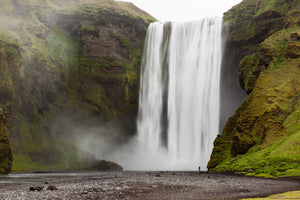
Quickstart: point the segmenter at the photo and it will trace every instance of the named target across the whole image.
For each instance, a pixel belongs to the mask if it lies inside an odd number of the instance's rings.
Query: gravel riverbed
[[[300,190],[300,177],[273,179],[268,179],[251,177],[247,177],[239,175],[227,174],[188,172],[114,172],[92,173],[84,173],[66,173],[44,174],[14,174],[6,176],[0,176],[0,199],[7,199],[18,200],[29,199],[47,199],[52,200],[69,199],[80,200],[90,199],[113,200],[125,200],[129,199],[138,200],[154,200],[173,199],[184,200],[188,199],[209,200],[232,200],[253,197],[264,197],[273,194],[296,190]],[[43,187],[43,191],[30,191],[29,187]],[[58,189],[51,191],[46,188],[51,185],[55,186]]]

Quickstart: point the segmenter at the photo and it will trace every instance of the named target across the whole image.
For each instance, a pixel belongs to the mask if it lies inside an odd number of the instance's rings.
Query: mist
[[[227,23],[223,23],[222,32],[222,47],[223,57],[221,66],[220,89],[220,116],[219,129],[221,134],[224,127],[229,118],[234,114],[236,109],[238,108],[241,103],[247,96],[246,92],[241,88],[239,81],[239,62],[242,58],[236,58],[237,52],[232,51],[230,45],[229,47],[227,41],[230,25]]]
[[[170,159],[165,148],[161,148],[154,151],[150,148],[148,148],[138,140],[137,134],[130,136],[125,134],[124,131],[119,123],[113,121],[101,124],[92,124],[84,125],[79,122],[65,116],[60,116],[51,123],[51,131],[52,137],[63,140],[67,143],[70,143],[74,145],[78,148],[93,155],[98,159],[103,160],[113,161],[121,165],[125,170],[142,171],[165,170],[184,170],[188,169],[193,170],[197,170],[197,168],[193,169],[183,161],[181,162],[175,162]],[[79,156],[85,155],[80,153]]]

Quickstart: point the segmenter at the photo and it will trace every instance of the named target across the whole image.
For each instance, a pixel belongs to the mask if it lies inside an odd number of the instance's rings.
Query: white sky
[[[208,17],[222,16],[224,12],[225,12],[235,5],[243,0],[122,0],[125,1],[133,2],[136,6],[145,11],[157,19],[161,21],[182,21],[193,20]]]

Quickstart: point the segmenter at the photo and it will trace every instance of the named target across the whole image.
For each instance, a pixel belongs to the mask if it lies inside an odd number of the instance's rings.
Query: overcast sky
[[[243,0],[123,0],[126,1],[133,2],[136,6],[147,12],[157,19],[161,21],[182,21],[193,20],[208,17],[222,16],[224,12],[225,12],[235,5]]]

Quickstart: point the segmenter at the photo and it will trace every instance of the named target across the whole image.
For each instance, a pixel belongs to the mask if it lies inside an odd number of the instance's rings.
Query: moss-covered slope
[[[130,3],[116,2],[112,0],[63,0],[47,0],[43,1],[29,0],[0,0],[0,71],[1,75],[0,84],[0,104],[6,116],[11,147],[14,155],[13,171],[62,168],[86,168],[86,162],[80,158],[78,150],[60,139],[63,134],[73,135],[63,129],[53,128],[55,124],[65,125],[67,120],[74,121],[77,126],[94,126],[107,123],[111,120],[117,121],[118,125],[122,127],[126,136],[132,134],[134,126],[132,126],[136,111],[139,64],[143,42],[147,27],[153,18]],[[128,117],[128,124],[121,124],[119,120]]]
[[[0,158],[0,174],[7,174],[11,171],[12,165],[12,159],[13,159],[11,150],[9,145],[9,141],[7,131],[5,124],[6,122],[5,117],[3,113],[1,107],[0,110],[0,153],[1,151]]]
[[[249,53],[240,61],[239,72],[241,87],[249,94],[226,124],[223,130],[223,134],[218,136],[214,143],[214,147],[208,167],[210,171],[241,171],[250,175],[267,176],[285,176],[300,175],[300,106],[300,63],[299,48],[300,20],[299,1],[287,1],[273,0],[263,1],[245,0],[224,15],[225,22],[231,23],[230,31],[228,35],[230,44],[235,43],[247,51],[241,51],[242,54]]]

